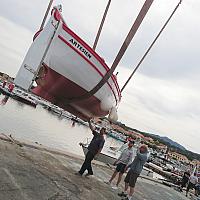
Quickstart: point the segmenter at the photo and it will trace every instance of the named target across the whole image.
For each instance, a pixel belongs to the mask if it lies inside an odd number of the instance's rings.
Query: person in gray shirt
[[[129,141],[127,148],[124,149],[118,159],[115,161],[114,165],[116,165],[116,168],[113,174],[108,182],[105,182],[110,185],[115,177],[116,177],[119,172],[118,179],[116,184],[117,185],[112,187],[113,189],[117,189],[119,184],[120,183],[124,172],[125,172],[125,168],[132,162],[133,156],[133,149],[134,141]]]
[[[124,200],[131,200],[133,195],[135,186],[137,179],[140,174],[142,170],[144,165],[148,158],[147,153],[148,155],[148,150],[146,145],[142,145],[138,150],[135,158],[132,163],[126,168],[130,168],[124,180],[125,184],[125,188],[123,192],[118,194],[120,197],[124,197]],[[130,190],[128,194],[127,193],[129,186],[130,188]]]

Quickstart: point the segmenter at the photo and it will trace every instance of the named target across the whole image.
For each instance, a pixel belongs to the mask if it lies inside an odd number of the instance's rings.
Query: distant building
[[[114,124],[111,125],[113,129],[122,133],[126,135],[130,135],[128,134],[130,133],[123,128],[118,125]]]
[[[153,143],[155,141],[150,137],[144,137],[144,140],[148,142]]]
[[[193,160],[191,161],[193,162],[190,162],[191,165],[196,166],[200,166],[200,161],[195,159]]]
[[[185,163],[189,163],[189,161],[187,157],[183,155],[176,152],[168,152],[168,155],[169,157],[179,161],[181,161]]]
[[[161,152],[166,153],[168,147],[166,145],[159,143],[160,144],[156,145],[157,149],[159,149]]]

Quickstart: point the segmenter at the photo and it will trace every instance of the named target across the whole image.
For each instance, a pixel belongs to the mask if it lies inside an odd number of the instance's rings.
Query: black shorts
[[[122,173],[122,175],[125,171],[126,164],[120,163],[118,163],[116,169],[116,171]]]
[[[188,181],[189,180],[182,180],[181,185],[182,189],[184,187],[186,187],[186,185]]]
[[[195,184],[194,184],[190,182],[189,181],[187,188],[188,192],[189,190],[194,188],[195,190]]]
[[[131,170],[129,170],[124,180],[126,184],[127,183],[128,183],[130,187],[135,187],[135,184],[139,175],[140,174],[135,173]]]

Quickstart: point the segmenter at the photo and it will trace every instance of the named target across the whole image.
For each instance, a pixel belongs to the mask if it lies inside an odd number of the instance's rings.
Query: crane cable
[[[167,25],[168,23],[171,19],[182,2],[182,0],[180,0],[176,7],[175,8],[170,16],[167,20],[164,25],[159,32],[156,37],[151,44],[141,59],[137,65],[132,73],[127,80],[123,86],[121,90],[121,92],[123,91],[130,80],[140,66],[151,49],[161,34]]]
[[[45,15],[43,19],[39,30],[42,30],[44,27],[44,25],[46,21],[47,17],[52,5],[54,0],[50,0],[46,11],[45,14]]]

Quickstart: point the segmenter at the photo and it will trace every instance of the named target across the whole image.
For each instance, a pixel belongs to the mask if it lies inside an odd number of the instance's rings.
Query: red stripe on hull
[[[63,26],[62,27],[64,31],[65,31],[73,37],[91,53],[92,53],[92,54],[101,64],[107,72],[110,70],[108,66],[107,66],[105,62],[91,47],[87,44],[77,35],[70,29],[69,28],[68,26],[63,23]],[[111,78],[113,81],[117,90],[120,100],[121,98],[121,91],[117,82],[117,80],[115,76],[113,75],[112,74]]]
[[[98,68],[90,61],[86,58],[76,49],[63,38],[62,36],[58,35],[58,38],[61,40],[72,49],[78,54],[89,64],[91,65],[89,66],[92,66],[97,72],[98,73],[100,74],[103,79],[104,76]],[[112,87],[108,81],[107,83],[109,87],[112,91],[116,101],[116,106],[117,104],[117,98],[115,93]]]
[[[94,96],[91,97],[85,100],[77,102],[72,105],[66,105],[67,98],[68,99],[74,97],[82,96],[84,94],[88,92],[70,80],[46,66],[45,65],[46,71],[45,76],[41,79],[38,81],[42,84],[40,84],[35,88],[34,88],[32,92],[41,97],[60,107],[81,118],[85,120],[86,120],[91,117],[97,116],[100,117],[108,115],[108,111],[103,111],[100,107],[100,101]],[[86,112],[89,111],[88,113]]]

